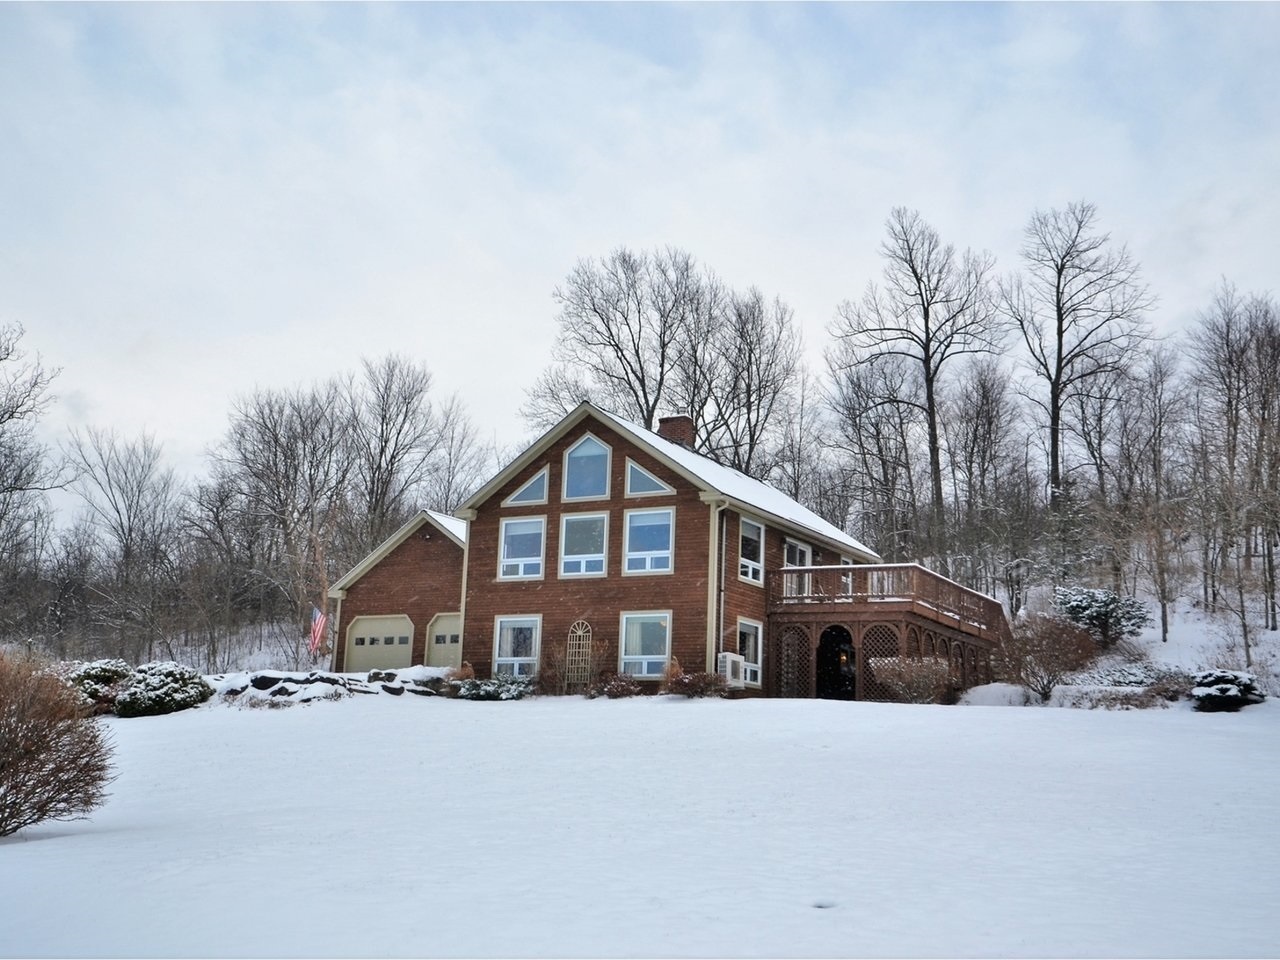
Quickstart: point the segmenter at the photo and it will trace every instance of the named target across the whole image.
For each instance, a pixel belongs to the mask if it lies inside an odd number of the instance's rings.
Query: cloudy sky
[[[1129,245],[1161,303],[1153,320],[1161,331],[1183,330],[1225,275],[1247,291],[1280,289],[1280,4],[932,5],[895,5],[0,5],[0,321],[24,323],[27,347],[61,370],[49,435],[86,423],[155,433],[183,473],[199,470],[202,451],[222,435],[231,399],[260,385],[293,385],[356,367],[359,357],[398,351],[427,361],[442,392],[458,391],[484,433],[508,445],[526,434],[516,409],[548,357],[556,324],[551,291],[580,257],[671,243],[688,249],[735,286],[756,285],[793,305],[817,362],[838,301],[859,294],[879,270],[876,251],[891,206],[917,207],[950,243],[993,251],[1004,271],[1015,267],[1021,229],[1032,211],[1088,198],[1113,236]]]

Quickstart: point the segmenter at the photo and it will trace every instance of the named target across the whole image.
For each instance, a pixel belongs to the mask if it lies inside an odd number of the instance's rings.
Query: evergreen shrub
[[[1190,695],[1198,712],[1235,712],[1247,705],[1261,703],[1266,695],[1257,687],[1257,679],[1253,674],[1241,671],[1223,670],[1211,670],[1194,674],[1191,679],[1193,685]]]
[[[215,691],[195,669],[169,661],[142,664],[133,673],[115,700],[115,713],[121,717],[133,717],[163,715],[193,707],[209,699]]]

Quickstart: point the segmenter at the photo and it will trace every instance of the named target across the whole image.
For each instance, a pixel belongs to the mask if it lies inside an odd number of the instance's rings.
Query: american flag
[[[313,605],[313,611],[311,625],[310,643],[309,647],[311,655],[315,656],[321,647],[325,637],[328,616],[317,607]]]

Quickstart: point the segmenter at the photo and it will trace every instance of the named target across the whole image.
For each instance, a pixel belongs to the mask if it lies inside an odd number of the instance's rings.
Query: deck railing
[[[1003,636],[1009,625],[999,602],[916,564],[888,564],[884,565],[849,565],[785,568],[768,572],[767,579],[770,607],[776,612],[811,604],[910,604],[914,610],[937,621],[952,624],[960,629],[988,634],[994,639]]]

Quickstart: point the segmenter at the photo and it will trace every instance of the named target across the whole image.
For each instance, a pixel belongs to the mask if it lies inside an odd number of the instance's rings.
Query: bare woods
[[[532,428],[545,428],[584,398],[645,425],[670,412],[693,416],[696,447],[708,456],[773,483],[878,550],[887,561],[918,561],[1019,608],[1032,585],[1084,581],[1157,597],[1165,620],[1173,599],[1186,596],[1228,616],[1238,634],[1277,627],[1276,550],[1280,540],[1280,311],[1269,293],[1240,291],[1226,280],[1199,305],[1160,303],[1128,247],[1107,232],[1094,205],[1080,201],[1029,216],[1017,261],[1006,264],[942,237],[916,210],[894,209],[885,224],[880,271],[833,308],[820,367],[809,368],[792,308],[774,292],[731,285],[685,250],[618,250],[579,261],[554,290],[553,362],[528,387],[522,412]],[[179,485],[154,439],[86,428],[51,450],[37,442],[35,426],[51,401],[56,374],[25,349],[20,325],[0,326],[0,639],[62,656],[119,655],[133,660],[194,649],[187,659],[211,670],[228,666],[249,636],[281,665],[301,662],[309,612],[328,584],[423,505],[451,511],[498,466],[457,397],[439,397],[423,364],[396,355],[368,362],[350,376],[237,398],[200,482]],[[82,510],[55,525],[46,492],[62,485],[76,492]],[[1182,316],[1193,306],[1199,316],[1188,331],[1162,339],[1152,333],[1160,311]]]

